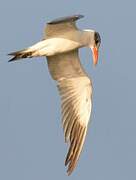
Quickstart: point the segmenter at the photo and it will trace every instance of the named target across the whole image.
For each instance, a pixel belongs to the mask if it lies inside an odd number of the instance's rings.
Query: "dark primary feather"
[[[48,24],[55,24],[67,22],[73,21],[72,22],[84,17],[83,15],[74,15],[72,16],[62,17],[55,19],[54,20],[47,23]]]
[[[45,29],[45,34],[44,39],[49,38],[51,38],[55,36],[61,36],[68,32],[73,31],[79,30],[78,29],[76,25],[76,20],[81,19],[79,18],[83,18],[83,15],[72,15],[74,16],[63,17],[59,18],[47,23],[47,25]]]
[[[25,50],[20,50],[22,51],[13,52],[8,54],[8,55],[13,56],[8,62],[14,61],[17,60],[24,58],[31,58],[33,53],[35,52],[25,52]]]

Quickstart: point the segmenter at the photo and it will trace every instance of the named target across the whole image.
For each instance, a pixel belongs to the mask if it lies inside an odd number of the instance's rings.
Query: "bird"
[[[7,55],[13,56],[8,62],[17,61],[23,58],[46,57],[47,61],[48,68],[53,80],[57,81],[56,82],[61,99],[61,106],[62,124],[64,135],[65,142],[68,143],[69,147],[68,152],[66,156],[65,162],[65,166],[67,166],[67,174],[70,175],[73,171],[77,165],[84,143],[87,131],[92,109],[92,92],[93,94],[92,80],[85,71],[81,64],[79,56],[79,49],[83,47],[90,48],[92,52],[93,62],[95,66],[98,62],[98,55],[99,49],[101,42],[100,34],[96,31],[91,29],[80,30],[76,25],[76,21],[84,17],[83,15],[78,14],[75,15],[58,18],[54,20],[47,22],[47,25],[46,25],[43,39],[37,43],[29,47],[19,51],[13,52]]]

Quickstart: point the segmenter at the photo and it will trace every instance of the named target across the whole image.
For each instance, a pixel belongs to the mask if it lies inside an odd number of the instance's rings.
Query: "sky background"
[[[71,0],[67,1],[61,0],[56,1],[52,0],[40,0],[36,1],[30,0],[25,0],[21,1],[15,0],[1,0],[0,5],[0,180],[26,180],[69,179],[80,180],[85,179],[100,180],[121,180],[136,179],[136,76],[136,8],[136,2],[131,0],[116,0],[112,1],[106,0],[101,1],[83,0]],[[86,140],[84,148],[77,167],[71,176],[67,177],[64,162],[68,147],[64,142],[62,126],[61,127],[60,100],[55,83],[51,78],[49,74],[45,58],[36,58],[23,60],[15,63],[8,63],[9,57],[6,55],[10,52],[18,50],[31,45],[42,39],[46,22],[55,18],[74,14],[82,14],[86,17],[78,22],[78,27],[85,29],[95,29],[100,33],[102,41],[100,50],[99,63],[95,69],[92,65],[92,60],[91,51],[85,48],[80,51],[81,62],[93,81],[94,92],[93,97],[93,110]]]

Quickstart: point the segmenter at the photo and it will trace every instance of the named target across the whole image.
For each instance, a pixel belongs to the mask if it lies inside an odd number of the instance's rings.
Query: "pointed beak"
[[[95,45],[94,47],[91,47],[93,59],[93,64],[96,65],[97,65],[98,61],[98,49]]]

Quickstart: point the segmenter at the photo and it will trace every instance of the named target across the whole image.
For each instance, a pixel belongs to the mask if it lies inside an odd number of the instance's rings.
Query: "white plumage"
[[[18,60],[22,58],[41,56],[46,56],[49,69],[51,75],[53,79],[57,81],[57,85],[61,98],[62,120],[63,129],[64,131],[65,141],[70,144],[67,156],[65,161],[65,165],[68,165],[68,175],[70,175],[74,169],[76,165],[80,155],[84,142],[90,117],[92,106],[92,83],[90,79],[84,70],[80,62],[78,54],[78,49],[85,46],[91,48],[93,55],[94,64],[98,63],[97,62],[98,56],[98,49],[100,45],[100,37],[98,33],[93,30],[86,30],[82,31],[77,28],[74,21],[84,16],[80,15],[75,15],[77,16],[73,16],[59,19],[49,22],[46,27],[44,40],[41,41],[23,50],[8,54],[14,57],[9,61]]]

